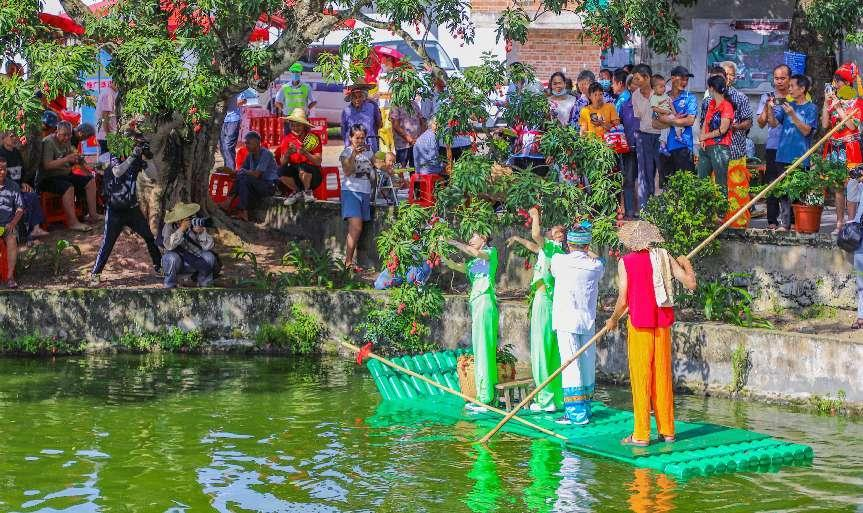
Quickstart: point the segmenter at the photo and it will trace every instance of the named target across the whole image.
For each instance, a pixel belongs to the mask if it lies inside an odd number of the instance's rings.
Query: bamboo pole
[[[505,416],[508,412],[483,403],[460,392],[436,382],[429,378],[397,364],[372,352],[368,352],[368,356],[386,365],[444,391],[457,396],[468,402],[481,406],[495,413]],[[545,434],[565,441],[568,439],[564,436],[530,422],[520,417],[516,417],[517,421],[527,426],[537,430]],[[356,346],[342,340],[341,345],[349,349],[354,352],[358,353],[361,349]]]
[[[842,127],[856,112],[855,108],[840,122],[823,136],[816,144],[811,147],[772,182],[733,215],[687,255],[688,260],[693,258],[720,234],[730,226],[741,216],[751,208],[755,203],[761,199],[793,170],[798,167],[808,158],[831,136]],[[579,356],[608,332],[608,328],[604,327],[596,334],[544,381],[540,384],[530,393],[490,431],[479,442],[486,443],[510,420],[515,416],[518,411],[526,406],[538,392],[544,388],[559,375],[562,371],[576,360]],[[622,315],[621,319],[627,315],[629,308],[627,307]]]

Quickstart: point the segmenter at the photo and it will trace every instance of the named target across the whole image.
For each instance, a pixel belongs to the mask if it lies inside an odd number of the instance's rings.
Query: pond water
[[[486,450],[470,443],[483,433],[468,422],[445,426],[428,423],[384,426],[373,420],[379,397],[370,376],[353,362],[338,358],[190,357],[154,354],[141,356],[87,357],[48,360],[0,359],[0,511],[5,512],[347,512],[528,512],[623,511],[646,512],[691,511],[863,511],[863,424],[856,420],[811,415],[756,403],[686,396],[676,398],[677,417],[750,429],[814,446],[815,458],[811,466],[785,469],[781,472],[722,475],[679,482],[662,474],[562,449],[558,444],[502,434]],[[617,407],[629,408],[627,389],[604,389],[599,397]]]

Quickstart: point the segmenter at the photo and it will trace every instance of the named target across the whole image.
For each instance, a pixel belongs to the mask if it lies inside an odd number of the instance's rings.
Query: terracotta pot
[[[794,214],[796,231],[799,233],[817,233],[820,229],[823,207],[799,204],[792,204]]]
[[[457,373],[459,381],[459,387],[461,392],[470,397],[476,397],[476,389],[474,367],[474,359],[472,355],[461,355],[457,361]],[[498,363],[497,367],[498,373],[498,383],[515,380],[516,372],[515,365]]]

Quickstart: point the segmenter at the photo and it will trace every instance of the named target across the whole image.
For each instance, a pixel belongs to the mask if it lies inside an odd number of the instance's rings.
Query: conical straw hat
[[[646,249],[653,243],[660,243],[664,241],[660,231],[655,225],[645,221],[638,220],[625,223],[618,231],[618,236],[622,244],[631,250],[636,251]]]

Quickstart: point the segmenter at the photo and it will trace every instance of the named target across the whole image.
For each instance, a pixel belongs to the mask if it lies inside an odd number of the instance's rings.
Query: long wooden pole
[[[481,406],[504,417],[508,412],[483,403],[460,392],[439,383],[413,371],[397,364],[372,352],[368,352],[368,357],[372,358],[386,365],[444,391],[457,396],[468,402]],[[537,430],[547,435],[552,436],[565,441],[566,437],[530,422],[517,416],[516,420],[527,426]],[[342,340],[341,345],[357,353],[361,350],[359,347]]]
[[[688,254],[687,258],[691,259],[753,206],[757,201],[761,199],[793,170],[798,167],[808,158],[831,136],[842,127],[856,112],[855,108],[845,118],[826,134],[772,182],[740,209],[701,243]],[[490,431],[479,442],[486,443],[510,420],[515,417],[518,411],[525,407],[539,391],[544,388],[593,344],[607,334],[608,329],[605,326],[568,359],[553,373],[530,393]],[[627,315],[629,310],[627,307],[622,315],[621,319]]]

